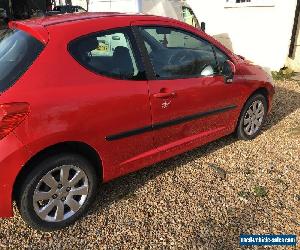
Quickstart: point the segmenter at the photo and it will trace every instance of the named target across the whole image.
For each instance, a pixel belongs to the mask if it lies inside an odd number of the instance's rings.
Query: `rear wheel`
[[[49,158],[39,163],[27,177],[24,181],[22,185],[18,203],[20,212],[24,220],[34,228],[46,231],[51,231],[65,227],[73,223],[83,215],[87,210],[94,198],[97,187],[98,181],[96,172],[92,165],[84,158],[79,155],[73,154],[60,154]]]
[[[236,133],[237,132],[238,139],[249,140],[254,139],[259,133],[261,130],[263,123],[264,123],[267,112],[267,101],[265,97],[263,95],[259,94],[255,94],[247,101],[241,113],[237,127]]]

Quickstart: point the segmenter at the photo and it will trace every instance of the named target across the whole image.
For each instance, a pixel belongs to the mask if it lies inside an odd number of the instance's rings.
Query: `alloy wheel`
[[[264,117],[265,113],[265,110],[263,102],[259,100],[257,100],[252,103],[252,104],[248,109],[244,117],[243,122],[243,128],[245,133],[249,136],[251,136],[257,132],[260,128],[263,122]]]
[[[34,191],[33,198],[33,206],[36,213],[41,220],[49,222],[61,222],[71,217],[79,211],[87,199],[89,188],[89,182],[86,173],[81,169],[72,165],[63,165],[50,171],[42,177]]]

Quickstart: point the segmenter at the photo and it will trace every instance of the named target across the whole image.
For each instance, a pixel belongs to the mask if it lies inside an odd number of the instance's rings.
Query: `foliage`
[[[274,80],[286,80],[286,79],[288,80],[295,75],[295,72],[289,68],[287,67],[282,68],[280,71],[272,71],[272,76]]]
[[[254,192],[255,196],[259,197],[263,197],[267,196],[267,191],[264,187],[260,186],[255,186],[254,188]]]

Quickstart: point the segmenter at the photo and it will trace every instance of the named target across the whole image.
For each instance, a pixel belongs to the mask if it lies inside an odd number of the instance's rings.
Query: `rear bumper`
[[[12,132],[11,134],[6,137],[0,141],[0,217],[13,217],[12,200],[13,186],[16,178],[24,163],[28,159],[28,155],[27,151],[21,142],[17,138]]]

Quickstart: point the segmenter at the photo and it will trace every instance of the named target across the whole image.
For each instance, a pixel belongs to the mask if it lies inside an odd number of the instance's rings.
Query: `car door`
[[[180,146],[194,141],[197,143],[206,142],[208,137],[212,139],[225,134],[232,129],[232,123],[238,101],[238,94],[234,90],[234,85],[225,83],[224,76],[220,74],[220,66],[217,62],[216,58],[216,54],[211,43],[200,37],[190,32],[166,22],[157,22],[137,22],[133,24],[138,32],[143,45],[144,52],[149,60],[153,74],[153,79],[149,81],[149,89],[154,135],[154,140],[156,147],[165,150]]]
[[[77,74],[76,82],[83,82],[90,87],[83,88],[80,96],[86,100],[87,105],[84,118],[87,122],[82,126],[91,137],[92,145],[95,144],[99,149],[103,165],[111,167],[104,174],[105,180],[115,178],[115,177],[140,168],[145,165],[146,156],[148,152],[155,149],[153,142],[153,136],[151,126],[151,117],[148,90],[148,84],[135,40],[131,31],[130,27],[126,28],[118,28],[92,33],[74,40],[69,46],[69,50],[71,54],[84,68],[76,66]],[[103,138],[102,141],[98,138]]]

